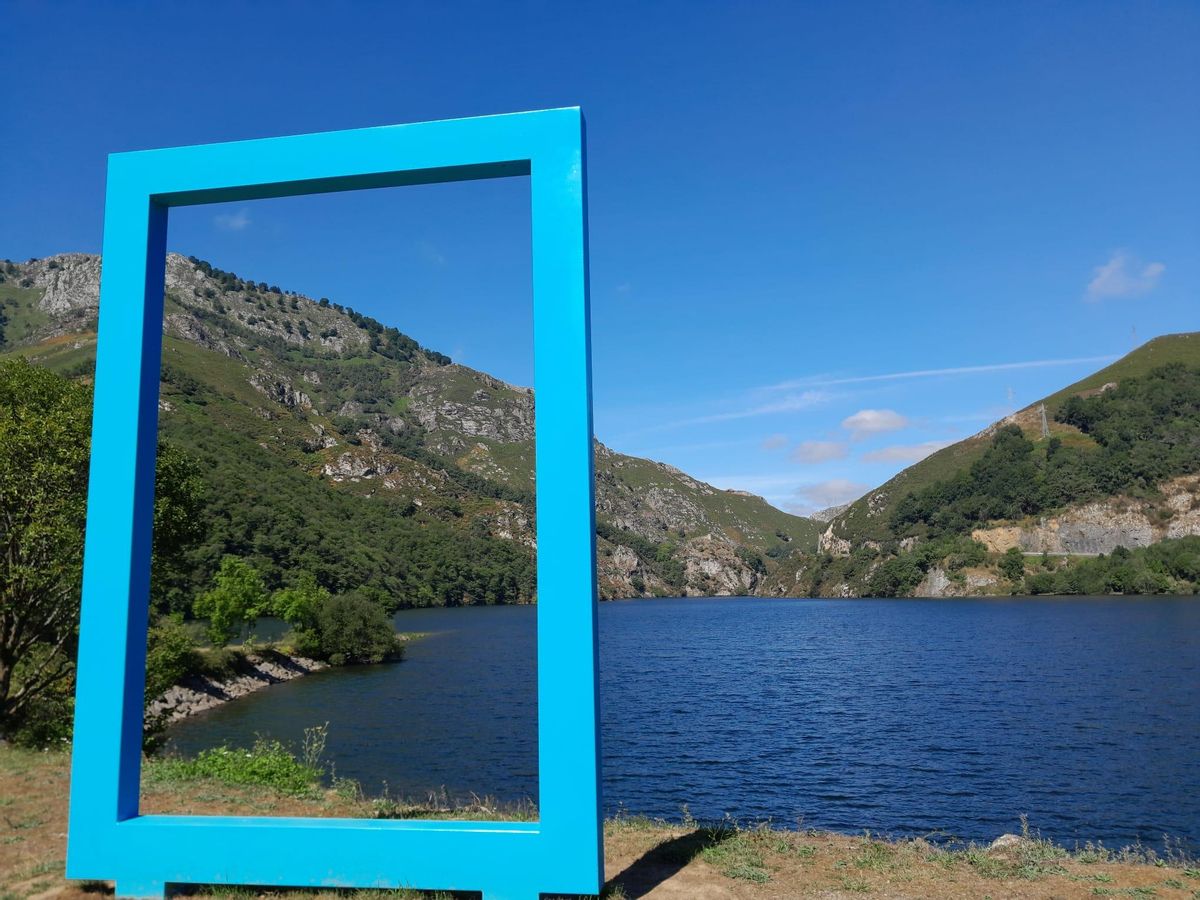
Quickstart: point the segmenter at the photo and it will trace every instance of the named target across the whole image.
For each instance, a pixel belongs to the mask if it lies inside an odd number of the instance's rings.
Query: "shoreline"
[[[284,683],[324,670],[343,667],[330,663],[268,646],[261,649],[229,648],[228,673],[218,674],[201,672],[188,675],[146,705],[144,716],[146,728],[163,727],[242,698],[275,685]],[[384,665],[402,662],[407,643],[425,635],[418,632],[397,632],[395,656],[370,665]]]
[[[233,673],[230,677],[220,678],[204,674],[192,674],[185,677],[147,705],[145,713],[146,721],[167,725],[236,700],[274,685],[284,683],[330,667],[329,663],[272,649],[267,649],[246,653],[235,652],[232,663]]]

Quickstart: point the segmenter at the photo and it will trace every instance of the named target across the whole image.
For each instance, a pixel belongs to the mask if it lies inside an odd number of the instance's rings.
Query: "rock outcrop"
[[[167,724],[226,703],[276,684],[288,681],[328,667],[326,663],[298,656],[293,656],[273,651],[239,658],[235,664],[235,672],[227,679],[216,679],[203,676],[190,676],[148,704],[146,710],[146,720]]]
[[[1015,547],[1026,553],[1086,555],[1107,554],[1119,547],[1130,549],[1148,546],[1161,540],[1200,534],[1200,476],[1186,476],[1168,481],[1159,487],[1161,498],[1153,500],[1119,497],[1082,504],[1054,515],[1044,516],[1025,522],[975,530],[972,536],[986,546],[990,552],[1001,553]]]

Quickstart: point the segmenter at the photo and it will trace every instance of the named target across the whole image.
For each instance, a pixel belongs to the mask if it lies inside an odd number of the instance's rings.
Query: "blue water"
[[[631,601],[600,605],[605,808],[677,818],[684,803],[699,818],[733,817],[838,830],[917,834],[936,832],[980,841],[1017,828],[1022,813],[1045,835],[1061,841],[1160,842],[1163,835],[1200,843],[1200,600],[1163,598],[940,600],[777,600],[741,598]],[[174,748],[187,753],[222,742],[248,744],[257,732],[296,742],[307,724],[330,722],[329,754],[338,773],[401,796],[444,788],[452,796],[536,797],[535,609],[527,607],[407,611],[396,616],[401,630],[430,632],[399,665],[329,671],[281,685],[177,725],[172,732]]]

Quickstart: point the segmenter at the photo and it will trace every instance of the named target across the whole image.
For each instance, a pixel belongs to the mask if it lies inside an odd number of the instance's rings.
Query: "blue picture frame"
[[[109,157],[68,837],[67,877],[115,880],[118,897],[161,897],[174,884],[411,888],[481,891],[485,900],[535,900],[541,893],[596,894],[603,881],[603,842],[600,798],[598,669],[584,120],[578,107],[117,154]],[[535,822],[497,822],[139,815],[139,791],[167,220],[169,207],[404,185],[492,178],[528,174],[531,189],[536,420],[539,819]]]

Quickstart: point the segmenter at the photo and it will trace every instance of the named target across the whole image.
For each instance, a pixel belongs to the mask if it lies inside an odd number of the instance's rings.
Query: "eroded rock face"
[[[489,531],[492,536],[507,540],[512,540],[535,550],[537,545],[534,524],[520,505],[509,501],[500,501],[496,512],[488,518]]]
[[[56,315],[77,311],[86,311],[94,313],[97,307],[101,265],[99,257],[86,254],[62,254],[33,262],[28,265],[28,272],[35,286],[45,291],[37,306],[45,312]]]
[[[935,566],[929,570],[925,577],[913,590],[913,596],[935,598],[976,596],[994,594],[997,583],[996,577],[991,573],[980,570],[966,570],[953,577],[940,567]]]
[[[238,351],[225,340],[223,335],[212,331],[193,315],[182,313],[169,313],[164,316],[163,333],[177,336],[205,348],[235,358],[239,357]]]
[[[531,391],[455,365],[450,365],[424,372],[425,377],[410,390],[410,409],[422,427],[431,432],[450,432],[470,438],[483,438],[509,443],[534,440],[534,403]],[[468,398],[460,399],[461,390],[455,390],[468,371],[471,381],[483,381],[484,387],[473,390]]]
[[[288,378],[259,371],[250,377],[249,382],[254,388],[273,400],[291,409],[296,409],[306,411],[312,410],[313,404],[310,397],[302,391],[294,387]]]
[[[1184,476],[1160,485],[1161,502],[1127,498],[1115,498],[1083,504],[1055,515],[1040,517],[1031,522],[975,530],[972,535],[992,552],[1002,553],[1014,547],[1028,553],[1073,554],[1109,554],[1118,547],[1134,548],[1148,546],[1164,539],[1200,535],[1200,476]]]
[[[852,548],[849,540],[837,536],[835,532],[836,520],[818,537],[818,551],[836,556],[849,556]]]
[[[355,482],[382,477],[397,471],[395,464],[389,459],[368,450],[355,449],[342,453],[322,467],[322,474],[334,482]]]
[[[620,545],[607,547],[608,552],[600,552],[597,557],[597,574],[601,597],[644,597],[668,595],[678,592],[664,583],[655,573],[643,567],[636,554],[630,548]]]
[[[687,595],[738,596],[751,594],[757,582],[757,574],[738,556],[736,545],[726,539],[709,534],[688,540],[681,549],[687,577]]]

